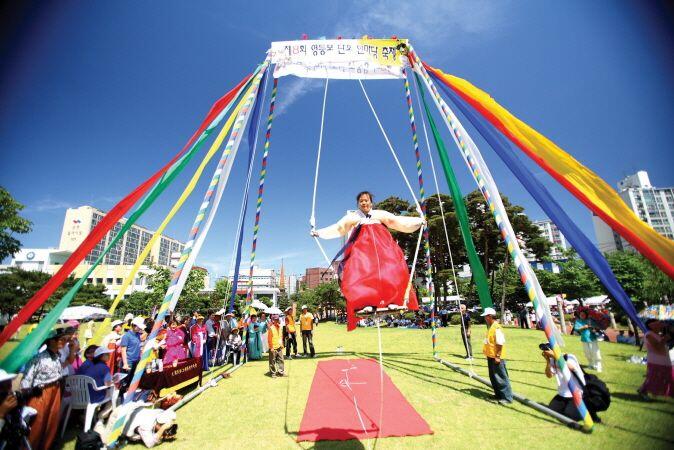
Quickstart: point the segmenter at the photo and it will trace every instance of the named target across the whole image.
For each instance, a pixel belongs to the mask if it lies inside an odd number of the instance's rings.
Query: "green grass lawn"
[[[250,362],[178,411],[179,434],[175,442],[162,444],[163,449],[227,449],[245,447],[267,449],[315,448],[381,449],[436,448],[563,448],[644,449],[673,448],[674,400],[640,401],[635,392],[645,375],[645,366],[626,363],[626,359],[637,352],[636,347],[602,342],[601,347],[605,369],[601,377],[612,391],[612,404],[609,410],[601,414],[604,423],[596,425],[593,434],[585,434],[568,428],[547,416],[516,402],[511,406],[501,406],[490,401],[492,392],[485,386],[439,364],[432,359],[429,330],[382,329],[385,371],[408,400],[430,425],[435,434],[426,436],[357,441],[302,443],[295,442],[317,363],[326,358],[377,357],[377,329],[369,328],[347,333],[344,326],[321,324],[315,332],[316,358],[285,361],[288,377],[273,379],[266,376],[267,361]],[[544,339],[541,331],[506,328],[509,371],[514,391],[545,404],[556,394],[556,382],[542,374],[545,366],[537,346]],[[458,327],[438,329],[441,358],[467,367]],[[578,337],[572,336],[566,338],[566,349],[585,361]],[[479,354],[472,364],[477,374],[487,377],[486,360]],[[476,351],[481,350],[482,326],[475,326],[473,344]],[[74,448],[74,439],[69,439],[64,448]],[[344,353],[336,354],[336,348],[342,346]]]

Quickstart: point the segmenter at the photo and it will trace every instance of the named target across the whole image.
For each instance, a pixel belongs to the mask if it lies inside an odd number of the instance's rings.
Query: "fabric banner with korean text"
[[[406,64],[407,58],[399,52],[398,46],[407,41],[394,39],[339,39],[337,40],[309,40],[273,42],[269,54],[271,61],[275,65],[274,78],[290,75],[306,78],[363,79],[392,79],[403,78],[402,69]]]

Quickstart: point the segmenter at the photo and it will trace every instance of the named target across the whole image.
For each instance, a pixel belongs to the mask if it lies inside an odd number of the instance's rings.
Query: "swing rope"
[[[315,211],[316,207],[316,201],[318,177],[320,164],[324,127],[325,111],[326,107],[329,78],[326,77],[325,82],[324,93],[322,107],[321,120],[316,164],[312,200],[312,207],[310,219],[310,226],[312,231],[314,231],[316,227]],[[318,236],[313,236],[314,240],[319,248],[328,265],[329,269],[331,265],[331,262],[320,242]]]
[[[414,200],[417,211],[421,218],[425,221],[425,214],[403,169],[396,152],[393,147],[374,107],[361,80],[359,79],[359,84],[382,134],[401,174]],[[404,297],[404,307],[406,308],[408,303],[410,291],[412,286],[412,282],[422,238],[425,226],[421,226],[416,248]]]
[[[421,206],[424,215],[427,215],[424,184],[421,159],[418,141],[417,130],[409,83],[406,70],[403,67],[402,71],[404,78],[404,88],[410,123],[418,177]],[[431,316],[432,341],[433,355],[437,356],[436,346],[437,342],[435,320],[435,309],[434,286],[432,276],[432,263],[430,249],[430,240],[428,223],[422,227],[424,240],[424,248],[427,268],[426,281],[427,290],[432,301]]]
[[[404,171],[397,155],[385,131],[377,113],[370,99],[361,80],[359,78],[358,82],[371,110],[392,155],[403,178],[407,187],[409,190],[414,200],[417,211],[422,218],[425,218],[421,207],[413,189]]]

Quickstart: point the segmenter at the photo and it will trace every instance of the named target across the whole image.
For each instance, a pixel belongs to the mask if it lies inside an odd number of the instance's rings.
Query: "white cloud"
[[[296,78],[287,78],[289,81],[280,92],[276,109],[276,116],[279,116],[286,112],[295,102],[305,95],[321,88],[324,82],[323,80],[304,78]]]
[[[256,264],[263,265],[273,263],[281,265],[281,260],[290,260],[304,257],[309,253],[305,251],[300,252],[288,252],[274,255],[270,256],[260,259],[256,260]]]
[[[408,38],[423,57],[440,50],[443,56],[450,55],[458,49],[498,36],[508,21],[507,14],[511,2],[505,0],[496,2],[484,0],[426,0],[422,2],[414,2],[407,0],[391,0],[389,1],[359,1],[342,10],[331,37],[341,36],[345,38],[353,38],[368,35],[376,37],[386,37],[394,35],[403,38]],[[276,115],[282,115],[299,99],[323,87],[323,80],[300,78],[288,78],[288,85],[283,87],[277,104]]]
[[[222,257],[224,258],[213,260],[198,260],[195,265],[203,267],[207,269],[212,280],[213,279],[222,276],[226,275],[229,271],[230,267],[229,261],[225,261],[226,258]]]
[[[41,199],[31,205],[27,205],[24,211],[27,212],[48,212],[52,211],[63,210],[74,207],[72,203],[60,200],[55,200],[49,197]]]
[[[391,1],[359,2],[343,14],[335,29],[335,35],[340,35],[346,38],[359,37],[366,34],[376,37],[387,37],[393,35],[403,38],[409,38],[421,53],[442,47],[444,53],[448,53],[457,48],[482,40],[496,36],[507,22],[506,14],[510,3],[506,1],[468,0],[426,0],[422,2],[414,2],[407,0],[395,0]]]

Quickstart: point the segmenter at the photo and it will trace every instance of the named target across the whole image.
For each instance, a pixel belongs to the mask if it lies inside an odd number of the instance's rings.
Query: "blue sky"
[[[255,7],[221,2],[53,2],[38,8],[20,10],[3,51],[0,75],[0,183],[26,206],[25,216],[34,222],[34,231],[21,239],[26,247],[58,246],[65,208],[88,204],[107,210],[180,150],[211,104],[263,60],[270,41],[297,39],[305,32],[312,38],[363,35],[408,37],[424,61],[471,81],[603,177],[611,185],[636,170],[647,170],[655,186],[673,186],[672,118],[674,114],[672,36],[662,26],[657,9],[644,9],[636,2],[444,1],[412,2],[260,2]],[[280,80],[257,258],[264,267],[278,267],[283,257],[289,273],[299,273],[323,260],[307,231],[320,120],[322,82],[285,77]],[[318,189],[317,225],[328,226],[354,205],[354,193],[369,188],[380,200],[390,195],[409,196],[356,82],[333,81],[328,92],[322,166]],[[220,276],[229,269],[245,176],[245,158],[237,159],[222,205],[197,262]],[[409,176],[414,181],[414,161],[401,81],[366,81],[367,88]],[[474,135],[501,191],[535,219],[545,216],[492,151]],[[594,240],[590,212],[538,167],[527,163],[579,225]],[[185,240],[213,170],[212,165],[187,203],[168,229],[168,235]],[[139,222],[148,228],[157,227],[197,166],[197,159]],[[467,193],[476,187],[448,134],[444,133],[462,189]],[[251,231],[246,231],[243,262],[249,258]],[[431,173],[425,172],[427,190],[431,192]],[[327,245],[329,253],[337,250],[337,243]]]

